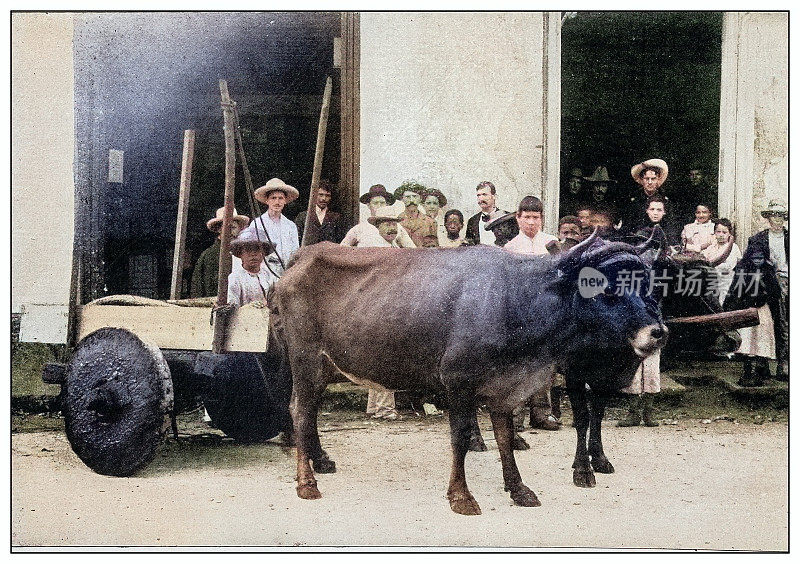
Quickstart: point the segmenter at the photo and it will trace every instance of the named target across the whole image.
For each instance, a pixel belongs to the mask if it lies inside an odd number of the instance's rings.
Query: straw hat
[[[786,205],[783,200],[779,199],[772,199],[769,203],[766,209],[760,212],[762,217],[767,218],[771,216],[777,215],[782,216],[787,219],[788,215],[788,210]]]
[[[216,216],[207,222],[207,228],[211,231],[217,233],[221,230],[223,221],[225,207],[221,207],[216,210]],[[233,221],[240,224],[240,229],[245,229],[248,225],[250,221],[250,217],[243,215],[239,215],[234,207],[233,212]]]
[[[271,254],[274,250],[273,246],[258,234],[256,229],[248,228],[241,232],[238,237],[234,238],[230,243],[230,253],[237,257],[240,257],[243,250],[247,247],[251,247],[261,245],[263,251],[265,256]]]
[[[388,205],[391,205],[395,203],[395,197],[389,192],[387,190],[384,185],[380,184],[372,185],[369,190],[359,198],[359,201],[364,204],[368,204],[371,199],[375,197],[384,197]]]
[[[423,201],[427,199],[427,197],[432,195],[436,197],[439,201],[439,207],[443,207],[447,205],[447,200],[443,193],[439,190],[434,188],[429,188],[422,193],[422,199]]]
[[[604,183],[616,183],[617,181],[610,178],[606,167],[602,166],[598,166],[594,171],[592,175],[588,177],[584,177],[584,180],[591,182]]]
[[[399,221],[398,217],[398,213],[392,208],[388,206],[384,206],[376,210],[375,215],[368,218],[368,222],[373,225],[377,226],[379,223],[387,221]]]
[[[660,168],[661,172],[658,176],[659,186],[667,179],[668,173],[668,167],[666,162],[661,159],[654,158],[644,161],[643,162],[633,166],[631,170],[631,175],[636,182],[641,184],[643,180],[639,177],[643,169],[650,167]]]
[[[254,193],[257,200],[262,203],[267,203],[267,198],[270,193],[277,190],[283,191],[286,195],[286,202],[287,204],[293,201],[299,197],[299,191],[295,188],[286,184],[281,180],[277,178],[272,178],[264,185],[256,189]]]

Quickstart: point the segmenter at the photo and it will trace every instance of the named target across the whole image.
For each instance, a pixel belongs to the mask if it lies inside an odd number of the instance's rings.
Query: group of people
[[[759,308],[760,326],[741,330],[742,344],[738,352],[746,359],[740,385],[761,386],[770,375],[766,359],[778,358],[777,378],[788,378],[788,232],[783,224],[788,216],[784,203],[774,200],[762,214],[771,227],[751,238],[743,255],[736,243],[733,223],[725,218],[715,218],[712,204],[696,203],[693,221],[678,229],[671,216],[670,199],[660,190],[668,175],[668,164],[660,159],[650,159],[632,166],[631,176],[639,186],[620,215],[605,202],[609,184],[613,183],[604,167],[598,167],[592,177],[582,178],[593,184],[591,201],[570,201],[580,190],[570,190],[563,204],[573,212],[560,218],[554,235],[543,231],[543,202],[535,196],[524,196],[513,213],[497,208],[497,190],[493,183],[485,180],[476,186],[476,203],[480,210],[468,219],[464,230],[464,214],[456,209],[445,210],[448,200],[441,191],[409,180],[390,193],[382,183],[371,186],[359,199],[369,210],[368,218],[346,231],[342,215],[330,209],[332,185],[324,180],[317,188],[314,209],[310,216],[302,211],[293,222],[282,214],[286,205],[299,197],[298,190],[275,177],[255,191],[255,198],[269,207],[265,213],[252,221],[235,212],[231,226],[233,263],[228,285],[228,302],[237,306],[266,300],[268,287],[278,279],[305,236],[312,243],[330,241],[353,247],[456,247],[466,245],[495,245],[516,253],[532,255],[557,254],[580,242],[596,230],[601,238],[612,240],[628,236],[648,238],[659,225],[673,253],[696,253],[718,270],[718,303],[734,310],[747,305],[727,297],[736,276],[761,271],[766,289],[752,305]],[[628,416],[620,425],[658,425],[653,416],[653,394],[660,392],[659,354],[644,360],[630,387],[624,390],[634,395]],[[200,256],[193,274],[192,296],[213,295],[217,285],[218,240]],[[530,427],[556,431],[560,425],[559,395],[548,390],[531,399]],[[370,390],[367,411],[374,418],[393,420],[398,418],[393,392]],[[218,234],[221,230],[223,208],[206,225]],[[398,214],[392,206],[398,200],[404,203],[404,211]]]

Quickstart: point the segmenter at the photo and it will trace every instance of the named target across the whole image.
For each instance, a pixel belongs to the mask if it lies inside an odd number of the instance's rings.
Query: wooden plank
[[[181,299],[181,292],[182,280],[186,233],[192,169],[194,150],[195,130],[185,130],[184,135],[183,153],[176,230],[170,297],[174,299]]]
[[[79,339],[102,327],[117,327],[127,329],[143,339],[163,349],[211,350],[214,332],[210,322],[211,309],[199,307],[94,305],[90,304],[79,307],[78,317],[79,321],[78,333]],[[268,336],[268,326],[269,316],[268,309],[244,306],[233,313],[229,321],[224,351],[255,352],[265,352]]]
[[[312,214],[316,213],[315,209],[317,197],[317,193],[321,177],[324,152],[331,94],[332,90],[332,79],[328,75],[324,90],[318,126],[318,130],[309,199],[307,209],[306,219],[303,232],[301,235],[302,246],[307,246]]]

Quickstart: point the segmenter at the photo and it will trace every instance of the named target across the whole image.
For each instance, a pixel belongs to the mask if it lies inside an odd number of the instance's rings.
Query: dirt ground
[[[503,489],[499,456],[485,416],[480,420],[489,451],[467,455],[467,480],[484,514],[470,517],[452,514],[445,496],[451,460],[446,418],[409,416],[398,422],[372,422],[355,412],[347,414],[322,414],[320,420],[323,444],[337,464],[337,473],[317,476],[323,498],[312,502],[295,497],[293,452],[276,444],[240,445],[194,422],[178,443],[169,438],[148,467],[132,478],[112,478],[92,473],[74,454],[60,429],[12,434],[12,487],[11,522],[13,547],[71,546],[330,547],[499,547],[632,548],[782,551],[788,550],[788,425],[782,421],[757,425],[747,422],[686,420],[656,428],[618,428],[607,421],[605,428],[606,451],[616,468],[616,474],[597,476],[597,488],[583,490],[571,484],[575,436],[569,425],[557,432],[523,432],[532,448],[516,455],[524,481],[540,496],[541,508],[515,507]]]

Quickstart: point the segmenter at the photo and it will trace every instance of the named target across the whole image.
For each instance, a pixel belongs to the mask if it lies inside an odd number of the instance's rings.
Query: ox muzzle
[[[666,344],[669,332],[668,328],[663,324],[652,324],[639,329],[630,341],[630,343],[637,355],[641,358],[649,356]]]

